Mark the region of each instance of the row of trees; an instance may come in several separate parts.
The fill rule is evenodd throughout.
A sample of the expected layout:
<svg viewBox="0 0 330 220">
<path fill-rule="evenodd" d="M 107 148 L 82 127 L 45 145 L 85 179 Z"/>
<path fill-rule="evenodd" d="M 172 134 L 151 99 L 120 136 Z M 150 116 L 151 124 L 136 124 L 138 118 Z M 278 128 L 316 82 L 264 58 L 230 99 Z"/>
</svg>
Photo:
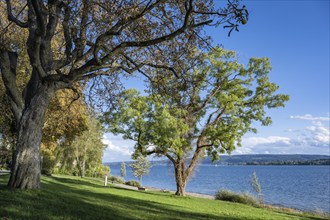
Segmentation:
<svg viewBox="0 0 330 220">
<path fill-rule="evenodd" d="M 101 140 L 103 135 L 103 129 L 98 121 L 92 115 L 88 110 L 82 99 L 74 100 L 74 94 L 69 90 L 65 90 L 57 93 L 51 102 L 46 113 L 45 123 L 43 129 L 43 136 L 41 144 L 42 168 L 41 172 L 46 175 L 50 175 L 54 172 L 71 174 L 83 176 L 102 176 L 110 171 L 102 164 L 103 150 L 105 147 Z M 10 126 L 10 115 L 3 114 L 1 117 L 2 121 L 1 154 L 1 159 L 0 164 L 5 168 L 10 167 L 12 162 L 12 153 L 15 147 L 14 142 L 15 133 L 11 133 Z M 7 111 L 10 106 L 2 106 L 3 111 Z M 0 93 L 0 98 L 5 98 L 5 94 Z"/>
</svg>

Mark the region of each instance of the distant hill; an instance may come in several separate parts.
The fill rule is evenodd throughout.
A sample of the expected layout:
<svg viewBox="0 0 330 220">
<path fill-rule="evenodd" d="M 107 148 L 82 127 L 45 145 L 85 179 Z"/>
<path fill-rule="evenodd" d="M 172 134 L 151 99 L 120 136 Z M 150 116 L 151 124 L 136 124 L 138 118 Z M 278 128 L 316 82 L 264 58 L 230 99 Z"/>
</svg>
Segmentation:
<svg viewBox="0 0 330 220">
<path fill-rule="evenodd" d="M 232 156 L 225 155 L 221 156 L 219 161 L 215 162 L 215 164 L 228 165 L 330 165 L 330 156 L 326 155 L 313 155 L 291 154 L 253 154 L 249 155 L 230 155 Z M 206 164 L 212 164 L 211 158 L 207 158 L 201 163 Z"/>
<path fill-rule="evenodd" d="M 207 164 L 230 165 L 330 165 L 330 156 L 326 155 L 314 155 L 292 154 L 251 154 L 247 155 L 225 155 L 221 156 L 219 161 L 212 162 L 210 158 L 207 158 L 202 161 L 202 164 Z M 167 164 L 170 162 L 167 160 L 161 160 L 157 161 L 152 161 L 153 164 Z M 109 164 L 113 165 L 120 164 L 120 162 L 116 162 L 114 163 L 105 163 L 106 165 Z M 126 162 L 129 163 L 131 162 Z"/>
</svg>

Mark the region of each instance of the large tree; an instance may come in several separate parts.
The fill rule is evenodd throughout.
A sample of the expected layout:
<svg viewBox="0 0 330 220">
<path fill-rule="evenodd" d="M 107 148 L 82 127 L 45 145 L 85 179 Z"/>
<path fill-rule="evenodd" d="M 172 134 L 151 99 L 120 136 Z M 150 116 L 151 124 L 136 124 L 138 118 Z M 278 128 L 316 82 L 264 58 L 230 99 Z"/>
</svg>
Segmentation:
<svg viewBox="0 0 330 220">
<path fill-rule="evenodd" d="M 0 68 L 2 77 L 14 116 L 17 133 L 16 150 L 14 156 L 10 179 L 8 185 L 15 188 L 40 188 L 40 147 L 45 111 L 56 91 L 66 88 L 74 88 L 75 82 L 82 82 L 97 77 L 108 76 L 101 79 L 104 81 L 121 72 L 132 73 L 137 70 L 152 68 L 168 68 L 168 62 L 167 57 L 183 52 L 177 50 L 177 45 L 186 45 L 186 50 L 191 45 L 205 42 L 200 36 L 201 27 L 205 25 L 218 25 L 224 23 L 231 29 L 236 29 L 238 24 L 247 22 L 247 11 L 235 1 L 230 2 L 221 9 L 215 10 L 211 0 L 125 0 L 121 1 L 87 0 L 68 1 L 64 0 L 6 0 L 5 4 L 1 3 L 0 11 L 6 11 L 7 19 L 1 20 L 0 55 Z M 17 66 L 22 54 L 22 49 L 27 51 L 29 63 L 29 80 L 21 94 L 16 85 Z M 26 45 L 17 45 L 11 41 L 12 28 L 17 28 L 16 35 L 23 32 L 27 33 Z M 109 83 L 111 91 L 114 84 Z"/>
<path fill-rule="evenodd" d="M 140 96 L 138 92 L 134 90 L 124 91 L 122 97 L 114 108 L 105 115 L 105 122 L 110 124 L 109 130 L 116 134 L 123 134 L 124 138 L 131 139 L 136 141 L 134 156 L 155 154 L 159 156 L 165 156 L 173 163 L 177 188 L 176 195 L 184 195 L 187 182 L 200 159 L 207 155 L 216 161 L 222 153 L 231 153 L 236 146 L 240 146 L 242 136 L 248 132 L 256 132 L 255 124 L 260 121 L 265 127 L 271 123 L 271 119 L 266 113 L 266 108 L 281 108 L 288 99 L 288 95 L 276 94 L 279 86 L 269 81 L 269 73 L 271 69 L 269 58 L 252 58 L 246 67 L 238 62 L 234 52 L 216 48 L 209 53 L 199 55 L 187 66 L 186 71 L 179 80 L 169 76 L 165 77 L 157 74 L 151 80 L 151 94 L 147 96 Z"/>
</svg>

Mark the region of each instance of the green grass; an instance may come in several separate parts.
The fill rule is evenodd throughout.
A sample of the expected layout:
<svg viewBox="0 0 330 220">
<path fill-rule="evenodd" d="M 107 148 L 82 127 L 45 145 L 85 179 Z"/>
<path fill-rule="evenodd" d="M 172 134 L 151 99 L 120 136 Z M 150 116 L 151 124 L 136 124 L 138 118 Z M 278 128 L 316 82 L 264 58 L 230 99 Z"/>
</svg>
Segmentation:
<svg viewBox="0 0 330 220">
<path fill-rule="evenodd" d="M 93 219 L 186 219 L 225 219 L 236 220 L 275 219 L 285 220 L 286 219 L 324 219 L 310 214 L 302 213 L 288 213 L 261 208 L 256 208 L 246 205 L 214 200 L 210 200 L 190 197 L 178 197 L 168 193 L 158 192 L 149 192 L 133 191 L 117 188 L 103 187 L 102 182 L 94 179 L 82 179 L 78 177 L 61 176 L 49 177 L 42 177 L 42 190 L 13 190 L 5 187 L 8 180 L 8 176 L 0 176 L 0 219 Z"/>
</svg>

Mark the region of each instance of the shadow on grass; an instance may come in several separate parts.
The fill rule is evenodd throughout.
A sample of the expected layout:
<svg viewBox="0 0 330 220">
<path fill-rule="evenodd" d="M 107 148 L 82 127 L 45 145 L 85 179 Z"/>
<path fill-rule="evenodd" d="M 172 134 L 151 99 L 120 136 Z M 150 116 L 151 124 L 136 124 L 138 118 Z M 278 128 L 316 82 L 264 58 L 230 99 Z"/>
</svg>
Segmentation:
<svg viewBox="0 0 330 220">
<path fill-rule="evenodd" d="M 67 186 L 74 185 L 78 185 L 76 186 L 82 185 L 91 187 L 96 188 L 103 188 L 105 187 L 100 184 L 94 183 L 89 179 L 81 178 L 80 180 L 77 176 L 77 179 L 64 178 L 56 176 L 52 176 L 51 178 L 62 184 L 66 185 Z M 45 179 L 42 181 L 46 181 Z M 101 181 L 100 182 L 101 184 Z"/>
<path fill-rule="evenodd" d="M 222 217 L 201 213 L 195 213 L 187 211 L 181 211 L 175 206 L 168 205 L 154 202 L 105 193 L 98 193 L 86 190 L 82 190 L 70 186 L 70 184 L 78 184 L 82 186 L 102 188 L 101 186 L 93 183 L 71 179 L 57 178 L 43 178 L 42 190 L 11 190 L 3 186 L 5 178 L 1 178 L 1 187 L 0 192 L 1 196 L 0 203 L 0 218 L 27 219 L 110 219 L 234 219 L 227 217 Z"/>
<path fill-rule="evenodd" d="M 211 214 L 195 212 L 194 210 L 183 210 L 180 206 L 166 204 L 124 196 L 112 194 L 108 192 L 104 193 L 105 188 L 100 185 L 90 182 L 56 177 L 52 178 L 43 178 L 42 190 L 11 190 L 5 187 L 7 177 L 0 177 L 0 219 L 94 219 L 192 219 L 229 219 L 236 220 L 249 218 L 237 218 L 230 216 L 219 216 Z M 103 188 L 103 192 L 95 192 L 94 188 Z M 123 193 L 128 191 L 126 189 L 122 189 Z M 74 187 L 78 185 L 83 188 Z M 151 194 L 146 196 L 156 196 Z M 110 188 L 105 190 L 112 190 Z"/>
</svg>

